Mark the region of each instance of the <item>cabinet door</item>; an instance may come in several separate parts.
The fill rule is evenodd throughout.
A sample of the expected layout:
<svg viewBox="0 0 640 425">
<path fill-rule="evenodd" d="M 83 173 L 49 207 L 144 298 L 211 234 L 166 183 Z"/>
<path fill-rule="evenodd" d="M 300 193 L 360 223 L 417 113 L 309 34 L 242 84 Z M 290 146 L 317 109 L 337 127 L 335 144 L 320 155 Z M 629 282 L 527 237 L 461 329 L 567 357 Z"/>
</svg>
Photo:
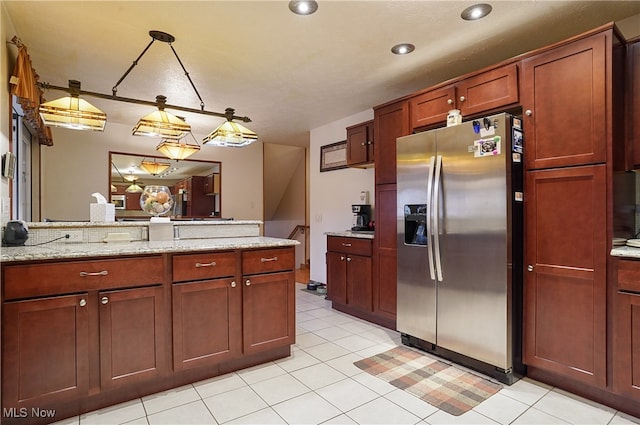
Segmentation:
<svg viewBox="0 0 640 425">
<path fill-rule="evenodd" d="M 395 321 L 397 308 L 397 245 L 396 184 L 392 185 L 382 185 L 376 186 L 376 225 L 375 242 L 376 246 L 375 255 L 375 269 L 373 285 L 374 292 L 373 296 L 374 312 L 388 319 Z"/>
<path fill-rule="evenodd" d="M 99 293 L 100 360 L 101 384 L 103 388 L 110 388 L 133 384 L 148 379 L 159 377 L 168 370 L 167 342 L 165 338 L 167 327 L 165 317 L 164 290 L 161 286 L 113 291 L 104 291 Z"/>
<path fill-rule="evenodd" d="M 295 343 L 295 272 L 278 273 L 257 275 L 243 277 L 243 331 L 244 353 L 249 354 L 259 352 L 264 350 L 286 346 Z"/>
<path fill-rule="evenodd" d="M 484 72 L 476 76 L 462 80 L 456 83 L 457 95 L 457 105 L 463 116 L 478 114 L 487 111 L 512 104 L 518 103 L 518 70 L 516 64 L 511 64 L 503 67 Z"/>
<path fill-rule="evenodd" d="M 370 257 L 348 255 L 346 259 L 347 304 L 364 311 L 372 312 L 372 261 Z"/>
<path fill-rule="evenodd" d="M 627 91 L 627 105 L 628 111 L 627 116 L 629 143 L 633 150 L 633 163 L 634 167 L 640 167 L 640 41 L 636 41 L 628 46 L 627 53 L 627 57 L 629 81 L 628 80 L 629 88 Z"/>
<path fill-rule="evenodd" d="M 126 199 L 126 203 L 125 206 L 127 210 L 139 210 L 141 209 L 140 202 L 141 193 L 126 193 L 125 195 Z"/>
<path fill-rule="evenodd" d="M 395 183 L 396 179 L 396 138 L 410 134 L 409 124 L 410 126 L 409 107 L 407 101 L 401 101 L 375 109 L 374 114 L 374 133 L 376 142 L 375 157 L 375 184 Z"/>
<path fill-rule="evenodd" d="M 527 193 L 525 203 L 525 261 L 527 265 L 524 290 L 524 363 L 544 369 L 596 386 L 606 386 L 606 263 L 608 255 L 606 248 L 606 169 L 604 165 L 527 172 L 526 180 Z"/>
<path fill-rule="evenodd" d="M 368 122 L 347 128 L 347 166 L 359 166 L 373 163 L 374 159 L 373 148 L 374 148 L 373 139 L 373 121 Z"/>
<path fill-rule="evenodd" d="M 640 400 L 640 294 L 619 292 L 616 296 L 616 308 L 614 325 L 613 366 L 613 384 L 615 392 Z"/>
<path fill-rule="evenodd" d="M 409 106 L 411 118 L 411 129 L 414 130 L 417 128 L 446 122 L 449 110 L 456 108 L 455 102 L 456 94 L 455 86 L 451 85 L 443 88 L 426 92 L 414 97 L 409 100 Z"/>
<path fill-rule="evenodd" d="M 346 273 L 346 254 L 335 252 L 326 252 L 327 278 L 327 298 L 333 302 L 343 304 L 347 304 Z"/>
<path fill-rule="evenodd" d="M 8 302 L 3 305 L 2 390 L 3 408 L 42 408 L 74 401 L 87 395 L 89 374 L 88 317 L 87 294 L 82 294 L 26 301 Z"/>
<path fill-rule="evenodd" d="M 527 143 L 525 159 L 527 169 L 534 169 L 598 163 L 606 161 L 606 149 L 608 137 L 607 128 L 608 123 L 607 114 L 606 79 L 607 75 L 606 58 L 607 35 L 602 33 L 549 51 L 532 57 L 523 61 L 523 82 L 522 103 L 525 113 L 523 119 Z"/>
<path fill-rule="evenodd" d="M 173 342 L 174 370 L 180 370 L 210 365 L 236 357 L 241 354 L 241 287 L 232 279 L 218 279 L 177 284 L 172 287 L 173 301 Z"/>
</svg>

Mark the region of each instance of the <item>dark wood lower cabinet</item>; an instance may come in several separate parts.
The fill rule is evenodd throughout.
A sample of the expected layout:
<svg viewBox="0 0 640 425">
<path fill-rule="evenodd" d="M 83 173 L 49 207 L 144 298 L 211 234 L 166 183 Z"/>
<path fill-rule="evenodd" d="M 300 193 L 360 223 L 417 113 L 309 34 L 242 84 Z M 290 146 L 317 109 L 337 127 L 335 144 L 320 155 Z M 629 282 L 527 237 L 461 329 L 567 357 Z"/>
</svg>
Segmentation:
<svg viewBox="0 0 640 425">
<path fill-rule="evenodd" d="M 120 258 L 2 264 L 2 357 L 2 424 L 45 424 L 136 398 L 287 356 L 295 339 L 295 293 L 294 248 L 290 246 L 265 249 L 244 249 Z M 136 268 L 129 278 L 124 271 L 135 264 L 154 265 L 153 272 L 146 275 Z M 33 285 L 34 277 L 45 284 Z"/>
<path fill-rule="evenodd" d="M 161 286 L 112 291 L 99 292 L 100 362 L 101 387 L 105 389 L 130 385 L 162 376 L 169 370 L 169 363 L 166 353 L 166 334 L 168 323 L 164 313 L 165 309 L 164 290 Z"/>
<path fill-rule="evenodd" d="M 233 278 L 225 278 L 176 284 L 172 286 L 173 320 L 173 342 L 174 370 L 180 370 L 211 365 L 238 356 L 241 351 L 241 294 L 242 289 Z"/>
<path fill-rule="evenodd" d="M 295 343 L 295 316 L 289 313 L 295 309 L 295 272 L 283 272 L 277 273 L 243 276 L 242 314 L 243 352 L 249 354 Z"/>
<path fill-rule="evenodd" d="M 43 408 L 72 401 L 87 395 L 89 386 L 89 309 L 87 305 L 88 293 L 76 295 L 62 296 L 33 300 L 8 302 L 3 305 L 2 386 L 2 400 L 3 418 L 18 415 L 20 409 Z M 15 411 L 14 415 L 6 414 Z"/>
<path fill-rule="evenodd" d="M 640 293 L 619 292 L 616 296 L 616 308 L 614 328 L 613 361 L 613 378 L 614 390 L 620 394 L 635 399 L 640 403 Z"/>
</svg>

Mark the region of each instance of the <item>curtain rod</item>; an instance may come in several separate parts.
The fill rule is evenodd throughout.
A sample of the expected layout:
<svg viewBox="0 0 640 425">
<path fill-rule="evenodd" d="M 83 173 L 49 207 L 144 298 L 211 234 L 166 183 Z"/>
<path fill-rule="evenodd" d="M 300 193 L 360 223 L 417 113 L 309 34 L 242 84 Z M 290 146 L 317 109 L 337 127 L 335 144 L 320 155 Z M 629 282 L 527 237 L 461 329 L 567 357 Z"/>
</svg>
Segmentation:
<svg viewBox="0 0 640 425">
<path fill-rule="evenodd" d="M 157 102 L 119 96 L 117 95 L 94 92 L 80 89 L 78 94 L 95 97 L 103 99 L 128 103 L 157 107 Z M 227 114 L 223 113 L 209 111 L 202 109 L 198 109 L 166 104 L 165 107 L 171 109 L 198 114 L 226 118 L 228 118 Z M 47 83 L 38 82 L 37 84 L 41 89 L 48 90 L 57 90 L 66 92 L 71 94 L 70 88 L 66 87 L 58 86 Z M 246 123 L 251 122 L 250 118 L 245 116 L 241 117 L 232 114 L 231 119 L 242 121 Z"/>
</svg>

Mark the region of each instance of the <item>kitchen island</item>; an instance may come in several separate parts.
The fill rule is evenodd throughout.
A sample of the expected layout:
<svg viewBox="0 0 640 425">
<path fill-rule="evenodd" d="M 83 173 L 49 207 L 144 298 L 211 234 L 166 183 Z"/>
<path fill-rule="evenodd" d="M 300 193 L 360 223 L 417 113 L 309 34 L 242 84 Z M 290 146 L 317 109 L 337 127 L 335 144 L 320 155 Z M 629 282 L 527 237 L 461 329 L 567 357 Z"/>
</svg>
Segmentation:
<svg viewBox="0 0 640 425">
<path fill-rule="evenodd" d="M 60 233 L 81 231 L 80 242 L 70 243 L 62 240 L 35 246 L 2 248 L 2 423 L 49 423 L 121 402 L 287 356 L 295 339 L 295 306 L 294 247 L 297 241 L 259 236 L 259 222 L 234 222 L 188 223 L 176 222 L 180 239 L 145 241 L 145 223 L 29 223 L 29 245 L 60 237 Z M 128 242 L 102 242 L 115 233 L 133 235 Z M 184 237 L 191 231 L 193 238 Z"/>
</svg>

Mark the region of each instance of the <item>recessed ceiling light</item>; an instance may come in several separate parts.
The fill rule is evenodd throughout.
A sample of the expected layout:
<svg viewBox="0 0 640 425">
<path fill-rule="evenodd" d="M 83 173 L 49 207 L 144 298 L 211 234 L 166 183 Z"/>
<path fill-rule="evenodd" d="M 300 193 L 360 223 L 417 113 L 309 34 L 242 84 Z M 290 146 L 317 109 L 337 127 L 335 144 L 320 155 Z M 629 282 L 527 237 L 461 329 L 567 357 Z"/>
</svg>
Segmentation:
<svg viewBox="0 0 640 425">
<path fill-rule="evenodd" d="M 300 0 L 296 1 L 289 1 L 289 9 L 294 13 L 300 15 L 309 15 L 314 13 L 318 8 L 318 3 L 312 0 L 310 1 L 305 1 Z"/>
<path fill-rule="evenodd" d="M 465 20 L 475 20 L 480 19 L 488 15 L 492 10 L 492 6 L 488 4 L 477 4 L 469 7 L 463 10 L 461 14 L 461 18 Z"/>
<path fill-rule="evenodd" d="M 396 45 L 391 48 L 391 50 L 394 54 L 401 55 L 407 54 L 410 53 L 415 50 L 415 46 L 413 44 L 407 43 L 402 43 Z"/>
</svg>

